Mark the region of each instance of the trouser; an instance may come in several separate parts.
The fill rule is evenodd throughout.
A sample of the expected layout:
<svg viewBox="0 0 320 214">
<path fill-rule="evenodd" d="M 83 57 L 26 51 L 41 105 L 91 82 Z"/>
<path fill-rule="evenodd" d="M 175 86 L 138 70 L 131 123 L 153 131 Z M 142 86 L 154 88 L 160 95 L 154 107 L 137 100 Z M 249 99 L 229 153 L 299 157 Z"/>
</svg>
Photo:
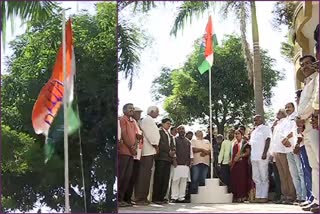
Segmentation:
<svg viewBox="0 0 320 214">
<path fill-rule="evenodd" d="M 126 192 L 124 197 L 124 201 L 129 202 L 131 202 L 132 197 L 134 188 L 136 182 L 138 177 L 139 169 L 140 160 L 134 160 L 133 167 L 132 175 L 130 181 L 129 180 L 129 185 Z"/>
<path fill-rule="evenodd" d="M 118 170 L 118 175 L 119 179 L 118 186 L 118 198 L 119 202 L 122 202 L 124 200 L 125 194 L 128 188 L 130 180 L 132 175 L 133 165 L 133 158 L 132 156 L 124 155 L 119 154 L 118 157 L 119 161 L 118 162 L 119 165 Z"/>
<path fill-rule="evenodd" d="M 164 198 L 166 194 L 169 182 L 170 176 L 170 170 L 171 164 L 169 161 L 157 160 L 155 162 L 155 171 L 154 176 L 153 189 L 152 200 L 155 201 L 164 201 Z"/>
<path fill-rule="evenodd" d="M 198 192 L 198 186 L 204 186 L 205 184 L 206 174 L 207 176 L 208 170 L 208 165 L 201 163 L 196 165 L 195 165 L 191 167 L 191 178 L 190 193 L 193 194 L 197 194 Z"/>
<path fill-rule="evenodd" d="M 143 156 L 141 157 L 139 170 L 137 182 L 135 188 L 135 200 L 138 201 L 147 201 L 147 198 L 149 193 L 150 183 L 152 171 L 151 172 L 152 169 L 154 157 L 155 156 L 151 155 L 149 156 Z"/>
<path fill-rule="evenodd" d="M 175 200 L 179 200 L 181 201 L 185 200 L 186 187 L 187 183 L 187 178 L 179 178 L 177 179 L 172 181 L 171 194 L 171 199 Z"/>
<path fill-rule="evenodd" d="M 306 200 L 306 190 L 305 185 L 304 178 L 301 161 L 299 155 L 297 155 L 292 152 L 288 153 L 287 152 L 287 157 L 289 168 L 289 169 L 292 179 L 296 191 L 297 199 L 300 200 Z"/>
<path fill-rule="evenodd" d="M 307 200 L 309 201 L 313 201 L 314 197 L 313 198 L 312 187 L 312 170 L 310 166 L 307 154 L 305 147 L 305 145 L 304 145 L 300 147 L 300 157 L 303 169 L 305 185 L 306 187 Z"/>
<path fill-rule="evenodd" d="M 174 167 L 175 166 L 171 165 L 170 170 L 170 175 L 169 182 L 166 195 L 165 198 L 165 199 L 169 200 L 170 198 L 171 187 L 173 175 Z"/>
<path fill-rule="evenodd" d="M 279 173 L 281 186 L 281 190 L 282 194 L 286 200 L 295 200 L 296 198 L 296 194 L 294 186 L 291 175 L 289 169 L 288 161 L 286 155 L 286 153 L 277 153 L 275 154 L 276 164 L 277 168 Z"/>
<path fill-rule="evenodd" d="M 225 183 L 223 184 L 227 186 L 228 190 L 228 192 L 231 192 L 230 181 L 230 165 L 228 164 L 222 164 L 221 167 L 221 177 L 223 183 Z"/>
<path fill-rule="evenodd" d="M 310 166 L 311 166 L 312 170 L 312 189 L 313 195 L 317 201 L 318 199 L 319 201 L 319 138 L 319 134 L 318 130 L 312 128 L 311 124 L 307 121 L 305 124 L 304 138 L 304 142 L 308 157 Z"/>
<path fill-rule="evenodd" d="M 256 185 L 256 198 L 268 198 L 269 183 L 268 174 L 268 159 L 264 160 L 253 160 L 252 163 L 252 178 Z"/>
<path fill-rule="evenodd" d="M 275 194 L 276 192 L 275 198 L 276 200 L 280 200 L 281 198 L 281 184 L 279 172 L 276 165 L 276 162 L 273 162 L 273 170 L 275 185 Z"/>
</svg>

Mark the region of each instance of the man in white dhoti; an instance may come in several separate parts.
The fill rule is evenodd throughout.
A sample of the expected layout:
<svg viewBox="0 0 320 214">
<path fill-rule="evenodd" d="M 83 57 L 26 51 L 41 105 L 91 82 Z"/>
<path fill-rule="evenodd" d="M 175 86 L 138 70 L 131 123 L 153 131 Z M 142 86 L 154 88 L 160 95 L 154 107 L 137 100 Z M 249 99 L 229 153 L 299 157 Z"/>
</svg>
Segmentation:
<svg viewBox="0 0 320 214">
<path fill-rule="evenodd" d="M 272 138 L 271 128 L 263 124 L 262 118 L 259 114 L 254 117 L 255 130 L 251 133 L 250 142 L 252 150 L 251 151 L 252 173 L 252 178 L 256 185 L 256 198 L 257 202 L 267 202 L 268 200 L 269 179 L 268 178 L 268 162 L 269 164 L 268 152 L 270 144 L 271 136 Z"/>
<path fill-rule="evenodd" d="M 187 180 L 190 180 L 190 168 L 193 157 L 192 146 L 191 148 L 191 143 L 185 136 L 185 129 L 183 126 L 179 126 L 178 129 L 179 136 L 175 138 L 176 148 L 176 157 L 174 161 L 175 163 L 173 174 L 171 192 L 172 190 L 171 196 L 172 202 L 182 203 L 185 202 L 185 196 L 186 192 Z"/>
</svg>

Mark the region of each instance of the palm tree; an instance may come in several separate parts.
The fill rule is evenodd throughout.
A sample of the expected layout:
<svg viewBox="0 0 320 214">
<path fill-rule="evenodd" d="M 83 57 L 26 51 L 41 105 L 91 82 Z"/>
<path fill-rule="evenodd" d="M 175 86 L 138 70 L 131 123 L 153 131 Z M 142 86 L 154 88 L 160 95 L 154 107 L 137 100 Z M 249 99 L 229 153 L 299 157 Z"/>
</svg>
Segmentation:
<svg viewBox="0 0 320 214">
<path fill-rule="evenodd" d="M 258 22 L 257 24 L 256 10 L 255 1 L 251 1 L 253 2 L 250 2 L 251 9 L 252 29 L 253 49 L 253 57 L 254 85 L 255 106 L 255 112 L 263 117 L 264 117 L 263 100 L 263 91 L 262 78 L 261 61 L 260 50 L 259 41 Z"/>
<path fill-rule="evenodd" d="M 1 30 L 2 34 L 3 46 L 5 46 L 6 36 L 6 32 L 7 28 L 6 23 L 7 23 L 7 19 L 10 19 L 11 23 L 11 30 L 13 33 L 14 23 L 14 19 L 15 17 L 19 17 L 22 21 L 22 22 L 26 22 L 32 20 L 40 20 L 45 21 L 51 17 L 55 12 L 58 8 L 57 4 L 51 1 L 1 1 L 2 15 L 2 21 Z"/>
<path fill-rule="evenodd" d="M 222 3 L 222 7 L 221 11 L 225 17 L 231 12 L 236 15 L 239 20 L 240 24 L 240 29 L 241 35 L 242 45 L 247 66 L 248 73 L 248 77 L 251 83 L 253 82 L 255 98 L 255 109 L 256 113 L 264 117 L 263 100 L 262 74 L 261 67 L 261 61 L 259 43 L 258 25 L 256 15 L 256 11 L 255 2 L 227 1 Z M 188 1 L 190 2 L 185 2 L 180 6 L 178 15 L 177 15 L 172 29 L 171 34 L 176 35 L 178 30 L 183 30 L 184 26 L 189 19 L 191 21 L 194 16 L 198 16 L 208 10 L 214 6 L 215 2 L 194 2 Z M 249 47 L 246 36 L 247 20 L 249 16 L 249 11 L 251 11 L 251 18 L 253 37 L 253 58 Z"/>
</svg>

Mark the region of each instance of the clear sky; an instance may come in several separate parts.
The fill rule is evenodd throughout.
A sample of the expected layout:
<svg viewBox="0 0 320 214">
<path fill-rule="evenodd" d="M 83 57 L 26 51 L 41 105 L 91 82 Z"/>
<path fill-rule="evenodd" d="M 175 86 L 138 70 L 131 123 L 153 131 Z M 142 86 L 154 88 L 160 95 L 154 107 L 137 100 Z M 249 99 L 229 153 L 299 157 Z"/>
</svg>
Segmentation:
<svg viewBox="0 0 320 214">
<path fill-rule="evenodd" d="M 120 14 L 118 18 L 129 19 L 138 25 L 149 34 L 153 38 L 151 47 L 146 48 L 141 54 L 141 63 L 138 77 L 134 79 L 133 89 L 129 91 L 127 86 L 127 82 L 121 74 L 119 77 L 119 114 L 121 115 L 122 106 L 126 103 L 131 102 L 145 111 L 151 105 L 155 105 L 159 106 L 161 110 L 160 114 L 164 112 L 162 107 L 163 103 L 155 103 L 152 101 L 151 88 L 151 83 L 155 78 L 159 76 L 161 67 L 166 66 L 173 68 L 178 68 L 187 60 L 187 56 L 191 53 L 194 41 L 203 35 L 209 14 L 206 13 L 193 20 L 192 23 L 186 25 L 183 32 L 178 33 L 177 37 L 171 36 L 169 33 L 177 13 L 177 7 L 182 3 L 166 3 L 166 5 L 161 4 L 156 8 L 151 10 L 148 14 L 143 17 L 143 22 L 141 22 L 141 17 L 133 18 L 129 9 Z M 285 74 L 285 79 L 278 82 L 278 86 L 273 89 L 274 95 L 271 108 L 276 111 L 284 106 L 288 101 L 294 101 L 294 93 L 295 89 L 294 80 L 294 66 L 283 58 L 280 53 L 280 46 L 282 41 L 286 41 L 285 36 L 287 33 L 285 26 L 281 31 L 277 31 L 272 28 L 271 21 L 273 16 L 271 12 L 273 8 L 274 2 L 256 2 L 260 41 L 260 46 L 269 51 L 269 55 L 277 61 L 273 67 Z M 210 13 L 213 17 L 213 24 L 219 43 L 225 34 L 239 34 L 239 23 L 232 15 L 226 19 L 221 18 L 218 7 Z M 247 27 L 249 31 L 247 35 L 250 46 L 252 47 L 251 26 L 249 22 Z M 199 127 L 198 124 L 191 129 Z"/>
</svg>

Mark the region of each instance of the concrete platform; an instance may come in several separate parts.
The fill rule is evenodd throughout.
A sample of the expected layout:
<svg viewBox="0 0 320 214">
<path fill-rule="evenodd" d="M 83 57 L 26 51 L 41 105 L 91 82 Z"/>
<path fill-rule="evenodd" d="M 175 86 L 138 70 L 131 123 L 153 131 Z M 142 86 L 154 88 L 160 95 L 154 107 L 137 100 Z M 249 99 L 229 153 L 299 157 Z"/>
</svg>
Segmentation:
<svg viewBox="0 0 320 214">
<path fill-rule="evenodd" d="M 169 203 L 171 204 L 161 205 L 151 204 L 147 206 L 136 206 L 125 208 L 119 208 L 118 213 L 182 213 L 180 212 L 187 213 L 312 213 L 303 211 L 299 206 L 289 205 L 282 205 L 270 203 L 263 204 L 243 203 L 218 204 L 191 204 L 193 203 L 185 204 L 180 204 Z"/>
</svg>

